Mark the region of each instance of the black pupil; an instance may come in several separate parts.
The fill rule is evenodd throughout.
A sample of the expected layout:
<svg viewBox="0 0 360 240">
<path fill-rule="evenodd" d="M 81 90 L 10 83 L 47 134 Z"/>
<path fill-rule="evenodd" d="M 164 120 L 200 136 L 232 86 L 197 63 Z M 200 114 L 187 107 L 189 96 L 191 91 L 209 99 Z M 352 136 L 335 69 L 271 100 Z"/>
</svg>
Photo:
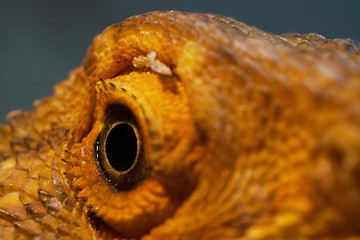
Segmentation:
<svg viewBox="0 0 360 240">
<path fill-rule="evenodd" d="M 109 162 L 112 167 L 118 171 L 122 172 L 128 170 L 134 163 L 136 159 L 138 147 L 137 135 L 135 133 L 133 127 L 125 123 L 120 123 L 111 129 L 107 137 L 106 142 L 106 155 Z"/>
</svg>

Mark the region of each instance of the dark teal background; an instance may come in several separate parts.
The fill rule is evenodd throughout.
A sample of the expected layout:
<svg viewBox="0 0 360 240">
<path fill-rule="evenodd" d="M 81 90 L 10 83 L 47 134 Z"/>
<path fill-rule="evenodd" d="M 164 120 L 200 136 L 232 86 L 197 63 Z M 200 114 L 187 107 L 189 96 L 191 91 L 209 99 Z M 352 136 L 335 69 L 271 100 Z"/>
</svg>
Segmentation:
<svg viewBox="0 0 360 240">
<path fill-rule="evenodd" d="M 236 1 L 224 0 L 189 0 L 165 1 L 144 0 L 140 1 L 118 0 L 93 1 L 89 0 L 78 1 L 74 0 L 46 0 L 42 1 L 28 0 L 19 1 L 13 0 L 0 0 L 0 122 L 6 122 L 6 112 L 17 109 L 31 109 L 32 104 L 35 100 L 52 94 L 52 86 L 57 82 L 67 77 L 68 72 L 80 64 L 93 37 L 110 24 L 122 21 L 129 16 L 155 10 L 176 10 L 197 12 L 214 13 L 233 17 L 250 25 L 256 26 L 263 30 L 271 32 L 317 32 L 329 38 L 353 38 L 360 41 L 360 0 L 301 0 L 296 1 L 284 0 L 240 0 Z"/>
</svg>

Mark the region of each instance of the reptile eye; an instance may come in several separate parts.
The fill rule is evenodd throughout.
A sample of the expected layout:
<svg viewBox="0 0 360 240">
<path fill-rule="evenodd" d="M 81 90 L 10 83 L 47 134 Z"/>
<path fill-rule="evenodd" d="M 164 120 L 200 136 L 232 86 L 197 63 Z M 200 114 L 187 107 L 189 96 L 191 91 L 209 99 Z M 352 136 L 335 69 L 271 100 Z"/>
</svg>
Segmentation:
<svg viewBox="0 0 360 240">
<path fill-rule="evenodd" d="M 130 190 L 134 188 L 149 175 L 150 168 L 145 158 L 140 128 L 134 116 L 129 109 L 122 106 L 111 107 L 108 115 L 116 115 L 116 116 L 107 121 L 96 142 L 95 148 L 98 164 L 104 178 L 118 190 L 122 191 L 126 190 Z"/>
<path fill-rule="evenodd" d="M 120 75 L 112 79 L 100 79 L 96 84 L 97 97 L 92 130 L 88 134 L 74 150 L 74 165 L 71 169 L 72 185 L 78 191 L 76 196 L 83 201 L 88 210 L 88 216 L 92 226 L 104 239 L 113 239 L 119 233 L 122 238 L 139 239 L 149 233 L 154 229 L 174 216 L 177 210 L 191 194 L 197 185 L 198 174 L 191 169 L 197 166 L 205 150 L 202 140 L 198 136 L 198 131 L 194 124 L 182 83 L 175 80 L 171 81 L 170 76 L 163 77 L 151 72 L 136 71 L 128 75 Z M 151 83 L 150 92 L 143 84 Z M 111 235 L 101 235 L 110 231 Z M 169 90 L 164 92 L 164 87 Z"/>
</svg>

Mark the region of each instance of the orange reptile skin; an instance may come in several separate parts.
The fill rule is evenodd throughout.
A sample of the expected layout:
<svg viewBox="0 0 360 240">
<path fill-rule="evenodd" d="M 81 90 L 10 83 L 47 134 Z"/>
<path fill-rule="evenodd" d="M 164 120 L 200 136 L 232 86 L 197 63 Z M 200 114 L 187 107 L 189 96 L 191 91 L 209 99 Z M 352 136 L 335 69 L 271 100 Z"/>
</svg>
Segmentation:
<svg viewBox="0 0 360 240">
<path fill-rule="evenodd" d="M 15 111 L 8 115 L 9 125 L 0 125 L 0 239 L 211 239 L 360 239 L 360 46 L 356 41 L 345 39 L 330 40 L 316 34 L 269 34 L 226 17 L 178 12 L 154 12 L 132 17 L 121 23 L 110 26 L 94 39 L 81 66 L 71 72 L 68 79 L 56 85 L 53 96 L 35 102 L 32 112 Z M 121 146 L 115 139 L 122 138 L 120 125 L 133 133 L 136 158 L 125 171 L 113 169 L 110 154 L 114 154 L 115 161 L 123 161 L 131 149 L 126 147 L 118 153 L 110 145 Z"/>
</svg>

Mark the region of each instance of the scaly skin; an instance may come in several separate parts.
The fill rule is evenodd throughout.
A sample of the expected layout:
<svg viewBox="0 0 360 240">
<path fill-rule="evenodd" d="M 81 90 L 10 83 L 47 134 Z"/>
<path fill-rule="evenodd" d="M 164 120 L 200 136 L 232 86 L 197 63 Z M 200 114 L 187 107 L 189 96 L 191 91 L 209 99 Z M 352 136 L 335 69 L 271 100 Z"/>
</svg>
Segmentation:
<svg viewBox="0 0 360 240">
<path fill-rule="evenodd" d="M 73 71 L 67 79 L 56 86 L 54 96 L 35 102 L 33 112 L 12 111 L 8 116 L 9 125 L 0 125 L 0 239 L 125 239 L 129 238 L 164 239 L 360 239 L 360 57 L 359 44 L 351 40 L 329 40 L 317 34 L 290 34 L 272 35 L 225 17 L 175 12 L 154 12 L 130 18 L 122 23 L 111 26 L 95 38 L 82 65 Z M 121 120 L 134 122 L 139 135 L 139 162 L 143 162 L 138 171 L 143 177 L 135 183 L 133 178 L 111 179 L 103 167 L 101 143 L 106 128 L 113 117 Z"/>
</svg>

